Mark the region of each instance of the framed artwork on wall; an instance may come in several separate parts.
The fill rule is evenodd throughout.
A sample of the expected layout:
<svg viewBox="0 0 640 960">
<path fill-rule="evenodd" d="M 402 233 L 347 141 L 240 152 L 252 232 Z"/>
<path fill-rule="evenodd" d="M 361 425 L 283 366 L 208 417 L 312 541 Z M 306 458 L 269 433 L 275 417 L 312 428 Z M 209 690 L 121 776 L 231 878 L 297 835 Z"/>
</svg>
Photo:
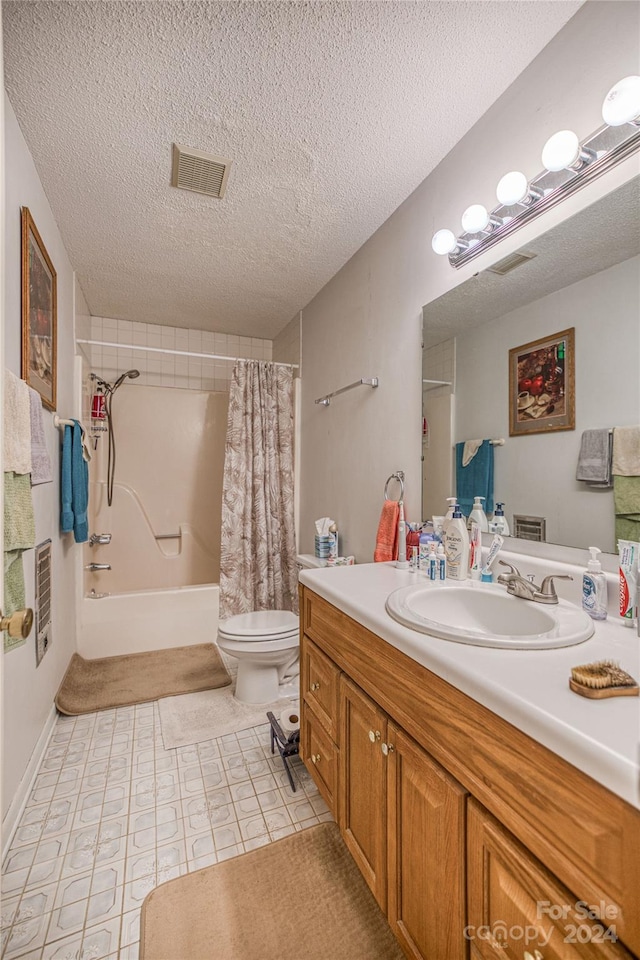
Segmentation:
<svg viewBox="0 0 640 960">
<path fill-rule="evenodd" d="M 575 429 L 575 353 L 574 338 L 575 328 L 571 328 L 509 350 L 509 419 L 511 436 Z"/>
<path fill-rule="evenodd" d="M 51 410 L 56 410 L 57 311 L 57 275 L 46 249 L 28 208 L 22 207 L 21 212 L 22 240 L 21 245 L 22 283 L 22 359 L 21 374 L 23 379 L 38 392 L 44 405 Z"/>
</svg>

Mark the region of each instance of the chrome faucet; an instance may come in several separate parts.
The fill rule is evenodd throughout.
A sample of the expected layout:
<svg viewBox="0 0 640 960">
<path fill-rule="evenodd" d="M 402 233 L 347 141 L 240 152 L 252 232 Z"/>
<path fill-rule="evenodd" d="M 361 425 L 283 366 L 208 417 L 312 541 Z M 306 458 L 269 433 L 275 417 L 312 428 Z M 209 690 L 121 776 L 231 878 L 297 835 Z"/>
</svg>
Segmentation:
<svg viewBox="0 0 640 960">
<path fill-rule="evenodd" d="M 544 578 L 540 587 L 536 584 L 532 576 L 526 579 L 522 577 L 517 568 L 510 564 L 500 560 L 500 564 L 510 569 L 508 573 L 500 574 L 497 578 L 497 582 L 506 585 L 508 594 L 516 597 L 537 602 L 549 604 L 558 604 L 558 598 L 554 585 L 554 579 L 574 580 L 572 576 L 566 575 L 550 575 Z"/>
<path fill-rule="evenodd" d="M 85 569 L 92 572 L 101 571 L 111 570 L 111 564 L 107 563 L 90 563 L 84 567 Z"/>
<path fill-rule="evenodd" d="M 95 534 L 95 533 L 90 536 L 89 541 L 89 546 L 92 547 L 95 545 L 101 545 L 110 544 L 112 536 L 110 533 L 100 534 Z"/>
</svg>

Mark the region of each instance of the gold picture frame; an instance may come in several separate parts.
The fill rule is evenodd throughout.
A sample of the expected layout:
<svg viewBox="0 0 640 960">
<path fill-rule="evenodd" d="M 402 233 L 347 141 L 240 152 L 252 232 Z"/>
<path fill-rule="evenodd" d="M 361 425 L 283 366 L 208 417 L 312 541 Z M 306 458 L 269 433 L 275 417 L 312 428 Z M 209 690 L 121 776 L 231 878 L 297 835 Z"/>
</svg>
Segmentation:
<svg viewBox="0 0 640 960">
<path fill-rule="evenodd" d="M 575 430 L 575 328 L 570 328 L 509 350 L 509 412 L 510 436 L 545 433 L 562 430 Z"/>
<path fill-rule="evenodd" d="M 56 410 L 57 366 L 57 277 L 56 272 L 28 208 L 23 206 L 21 210 L 22 328 L 22 344 L 21 377 L 40 394 L 43 405 L 51 410 Z"/>
</svg>

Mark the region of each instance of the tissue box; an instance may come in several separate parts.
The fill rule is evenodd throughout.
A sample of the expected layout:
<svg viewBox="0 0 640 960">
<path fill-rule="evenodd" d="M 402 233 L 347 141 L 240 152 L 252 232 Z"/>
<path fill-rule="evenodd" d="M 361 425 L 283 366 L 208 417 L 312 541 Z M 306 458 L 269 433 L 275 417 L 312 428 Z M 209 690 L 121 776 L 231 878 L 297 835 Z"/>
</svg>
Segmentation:
<svg viewBox="0 0 640 960">
<path fill-rule="evenodd" d="M 322 559 L 327 559 L 331 554 L 334 543 L 334 535 L 319 535 L 315 534 L 315 556 Z"/>
</svg>

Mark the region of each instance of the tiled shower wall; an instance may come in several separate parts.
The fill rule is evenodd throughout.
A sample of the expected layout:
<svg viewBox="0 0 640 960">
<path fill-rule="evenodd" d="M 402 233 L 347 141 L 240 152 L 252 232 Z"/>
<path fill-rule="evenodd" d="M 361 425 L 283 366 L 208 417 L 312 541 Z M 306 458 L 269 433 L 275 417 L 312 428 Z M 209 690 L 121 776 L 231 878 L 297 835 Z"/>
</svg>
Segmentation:
<svg viewBox="0 0 640 960">
<path fill-rule="evenodd" d="M 433 380 L 448 381 L 451 385 L 451 392 L 455 394 L 455 337 L 425 348 L 423 354 L 423 377 Z M 424 389 L 432 389 L 435 385 L 423 384 Z"/>
<path fill-rule="evenodd" d="M 171 354 L 148 352 L 139 348 L 146 346 L 168 350 L 185 351 L 251 359 L 272 360 L 272 340 L 252 338 L 107 318 L 91 317 L 88 335 L 85 326 L 77 331 L 78 338 L 133 345 L 131 349 L 80 344 L 82 351 L 89 360 L 92 371 L 110 381 L 132 368 L 138 369 L 141 375 L 136 384 L 174 387 L 210 391 L 228 391 L 233 365 L 232 361 L 182 357 Z"/>
</svg>

